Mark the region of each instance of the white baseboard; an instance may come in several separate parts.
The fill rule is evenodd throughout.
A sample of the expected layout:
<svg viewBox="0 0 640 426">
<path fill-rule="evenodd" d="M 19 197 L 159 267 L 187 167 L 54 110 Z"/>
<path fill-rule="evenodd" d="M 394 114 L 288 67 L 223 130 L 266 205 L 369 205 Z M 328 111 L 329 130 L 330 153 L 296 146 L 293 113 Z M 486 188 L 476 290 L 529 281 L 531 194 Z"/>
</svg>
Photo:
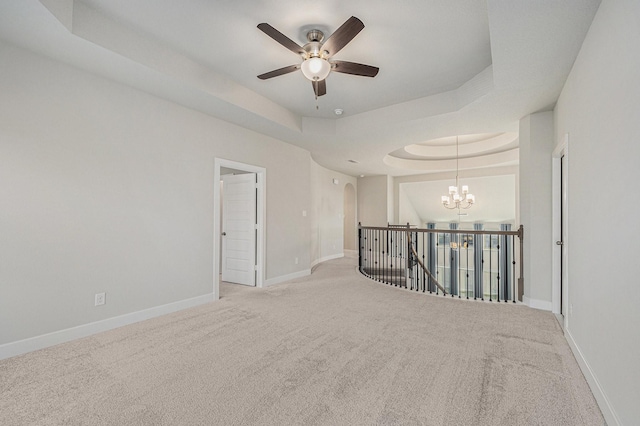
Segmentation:
<svg viewBox="0 0 640 426">
<path fill-rule="evenodd" d="M 268 279 L 263 282 L 263 287 L 266 287 L 278 284 L 287 281 L 307 276 L 311 274 L 311 269 L 306 269 L 304 270 L 285 275 Z"/>
<path fill-rule="evenodd" d="M 617 426 L 621 424 L 600 384 L 578 346 L 571 334 L 569 330 L 565 329 L 565 337 L 570 347 L 595 398 L 608 426 Z"/>
<path fill-rule="evenodd" d="M 550 313 L 553 309 L 553 305 L 552 302 L 543 300 L 533 299 L 523 296 L 523 303 L 532 308 L 541 310 L 550 311 Z"/>
<path fill-rule="evenodd" d="M 311 268 L 312 268 L 318 264 L 326 261 L 335 259 L 342 258 L 344 257 L 344 253 L 338 253 L 336 254 L 327 256 L 320 258 L 316 260 L 311 263 Z"/>
<path fill-rule="evenodd" d="M 344 253 L 339 253 L 321 258 L 316 260 L 312 262 L 310 266 L 312 268 L 281 276 L 268 279 L 264 281 L 263 287 L 266 287 L 278 284 L 287 281 L 294 279 L 300 278 L 311 274 L 311 269 L 318 264 L 330 260 L 344 257 Z"/>
<path fill-rule="evenodd" d="M 0 345 L 0 360 L 4 359 L 74 340 L 145 320 L 203 304 L 213 301 L 213 293 L 204 295 L 180 301 L 154 307 L 98 321 L 21 340 Z"/>
</svg>

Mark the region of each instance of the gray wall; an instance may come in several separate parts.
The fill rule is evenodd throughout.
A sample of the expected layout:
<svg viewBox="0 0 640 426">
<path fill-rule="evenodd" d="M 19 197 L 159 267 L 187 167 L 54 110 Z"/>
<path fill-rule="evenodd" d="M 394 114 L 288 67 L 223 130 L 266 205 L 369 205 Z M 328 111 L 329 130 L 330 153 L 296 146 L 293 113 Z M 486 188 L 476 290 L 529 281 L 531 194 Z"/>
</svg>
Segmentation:
<svg viewBox="0 0 640 426">
<path fill-rule="evenodd" d="M 398 219 L 398 224 L 409 224 L 417 226 L 419 228 L 426 228 L 425 223 L 422 218 L 418 214 L 414 206 L 411 201 L 407 196 L 401 184 L 399 187 L 397 191 L 398 195 L 398 212 L 399 210 Z"/>
<path fill-rule="evenodd" d="M 350 184 L 355 188 L 357 184 L 356 178 L 324 168 L 311 160 L 310 172 L 311 180 L 311 209 L 310 213 L 311 235 L 311 265 L 332 258 L 342 256 L 344 252 L 344 193 L 345 185 Z M 338 184 L 333 184 L 333 179 L 338 179 Z"/>
<path fill-rule="evenodd" d="M 455 177 L 455 172 L 439 172 L 432 173 L 402 176 L 393 177 L 394 195 L 393 207 L 396 217 L 402 218 L 401 208 L 402 203 L 400 189 L 404 183 L 413 183 L 439 181 L 448 180 L 453 183 Z M 516 207 L 516 218 L 514 227 L 519 226 L 519 167 L 517 166 L 503 166 L 464 170 L 464 174 L 465 178 L 470 178 L 494 176 L 511 175 L 515 176 L 516 185 L 515 189 Z M 443 185 L 443 190 L 446 192 L 449 183 Z M 422 218 L 425 222 L 432 221 L 432 218 Z M 407 223 L 400 219 L 400 223 Z M 436 196 L 436 201 L 440 200 Z"/>
<path fill-rule="evenodd" d="M 389 177 L 384 175 L 359 178 L 357 181 L 358 194 L 357 199 L 358 221 L 364 226 L 387 226 L 388 222 L 392 222 L 392 217 L 389 216 L 389 208 L 393 209 L 393 197 L 390 198 L 389 181 Z"/>
<path fill-rule="evenodd" d="M 357 250 L 357 240 L 356 242 L 357 228 L 356 189 L 352 183 L 348 183 L 344 186 L 343 205 L 344 214 L 343 219 L 343 229 L 344 233 L 343 244 L 345 250 Z M 356 183 L 357 185 L 357 180 L 353 178 Z"/>
<path fill-rule="evenodd" d="M 638 401 L 640 377 L 640 300 L 637 243 L 640 239 L 640 226 L 637 218 L 640 202 L 633 194 L 639 177 L 640 141 L 640 15 L 640 3 L 636 0 L 603 0 L 555 108 L 555 139 L 560 140 L 569 133 L 568 221 L 569 303 L 574 306 L 569 312 L 566 334 L 576 351 L 609 424 L 635 425 L 640 418 L 640 405 Z"/>
<path fill-rule="evenodd" d="M 213 289 L 213 197 L 214 157 L 220 157 L 267 168 L 266 279 L 310 269 L 310 223 L 300 212 L 310 209 L 310 154 L 306 151 L 48 59 L 5 44 L 0 44 L 0 236 L 0 345 L 43 334 L 212 293 Z M 106 292 L 106 306 L 94 307 L 94 293 Z"/>
<path fill-rule="evenodd" d="M 552 164 L 551 157 L 555 144 L 553 132 L 553 112 L 544 112 L 530 115 L 520 120 L 519 142 L 520 168 L 519 193 L 520 201 L 520 219 L 525 231 L 524 246 L 524 301 L 534 307 L 552 310 L 552 278 L 551 274 L 552 260 L 551 254 L 553 246 L 552 237 Z"/>
</svg>

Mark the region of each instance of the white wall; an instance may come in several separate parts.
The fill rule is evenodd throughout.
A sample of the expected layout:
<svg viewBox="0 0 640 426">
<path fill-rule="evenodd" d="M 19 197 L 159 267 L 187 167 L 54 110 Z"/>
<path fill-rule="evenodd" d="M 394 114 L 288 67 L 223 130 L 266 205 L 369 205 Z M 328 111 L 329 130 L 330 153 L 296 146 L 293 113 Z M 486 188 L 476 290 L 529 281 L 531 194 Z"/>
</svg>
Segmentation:
<svg viewBox="0 0 640 426">
<path fill-rule="evenodd" d="M 266 278 L 272 278 L 310 269 L 310 223 L 300 212 L 311 209 L 309 168 L 312 160 L 306 151 L 14 47 L 0 43 L 0 256 L 0 345 L 178 301 L 213 293 L 213 220 L 214 158 L 219 157 L 267 168 L 267 229 Z M 94 307 L 94 293 L 106 292 L 106 306 Z"/>
<path fill-rule="evenodd" d="M 629 425 L 638 424 L 640 409 L 637 398 L 640 393 L 640 300 L 637 243 L 640 239 L 640 225 L 636 214 L 640 207 L 640 200 L 633 195 L 635 185 L 640 177 L 640 77 L 640 3 L 635 0 L 603 0 L 556 106 L 555 113 L 555 140 L 560 141 L 568 132 L 569 138 L 568 220 L 569 303 L 574 307 L 569 310 L 566 334 L 607 419 L 609 425 L 622 424 Z"/>
<path fill-rule="evenodd" d="M 392 224 L 398 224 L 393 203 L 394 197 L 394 181 L 392 176 L 386 175 L 387 193 L 386 201 L 387 211 L 387 221 Z"/>
<path fill-rule="evenodd" d="M 392 202 L 389 198 L 389 177 L 385 175 L 378 176 L 370 176 L 357 179 L 357 199 L 358 221 L 364 226 L 386 226 L 393 220 L 389 215 L 389 208 L 388 204 Z"/>
<path fill-rule="evenodd" d="M 324 168 L 311 160 L 310 172 L 311 180 L 311 209 L 310 213 L 311 235 L 311 265 L 330 259 L 343 256 L 343 248 L 344 240 L 343 236 L 344 218 L 344 188 L 348 182 L 355 188 L 357 184 L 356 178 Z M 338 184 L 333 184 L 333 179 L 338 179 Z"/>
<path fill-rule="evenodd" d="M 398 209 L 399 213 L 399 224 L 404 224 L 408 223 L 416 226 L 419 228 L 425 228 L 425 224 L 416 211 L 416 210 L 411 201 L 407 196 L 401 184 L 398 190 L 398 195 L 399 205 Z"/>
<path fill-rule="evenodd" d="M 444 209 L 440 203 L 440 196 L 445 194 L 449 185 L 455 182 L 455 171 L 393 177 L 394 191 L 394 209 L 397 217 L 402 217 L 401 206 L 401 191 L 408 188 L 405 184 L 437 182 L 439 190 L 435 195 L 429 195 L 428 199 L 433 200 L 438 211 L 444 212 L 444 216 L 449 216 L 452 221 L 459 221 L 456 212 Z M 504 217 L 496 218 L 489 214 L 490 217 L 485 217 L 485 212 L 483 208 L 479 221 L 487 223 L 494 221 L 502 223 L 509 223 L 514 222 L 514 229 L 519 226 L 519 208 L 518 204 L 519 190 L 519 166 L 503 166 L 464 170 L 462 184 L 467 180 L 474 182 L 470 188 L 471 192 L 477 196 L 477 190 L 476 183 L 483 181 L 479 178 L 505 176 L 513 176 L 515 181 L 515 221 L 510 214 L 508 219 Z M 473 222 L 477 211 L 475 207 L 482 207 L 483 203 L 491 203 L 490 197 L 485 197 L 477 200 L 476 206 L 469 210 L 469 215 L 463 222 Z M 448 227 L 448 222 L 443 219 L 442 215 L 431 217 L 425 214 L 417 213 L 426 222 L 446 222 Z M 511 195 L 505 198 L 500 198 L 501 203 L 511 199 Z M 419 212 L 418 203 L 412 202 L 415 209 Z M 432 185 L 425 185 L 425 188 L 432 188 Z M 399 223 L 407 223 L 402 219 Z"/>
<path fill-rule="evenodd" d="M 552 259 L 551 255 L 553 247 L 552 222 L 552 165 L 551 156 L 555 145 L 553 131 L 553 112 L 544 112 L 529 115 L 520 120 L 519 141 L 520 145 L 520 191 L 520 217 L 524 230 L 524 301 L 533 307 L 552 310 Z"/>
<path fill-rule="evenodd" d="M 345 251 L 349 250 L 353 251 L 358 250 L 357 231 L 358 228 L 357 223 L 357 195 L 355 186 L 351 183 L 347 183 L 344 188 L 343 205 L 344 212 L 343 219 L 343 246 Z M 353 178 L 354 181 L 357 185 L 357 179 Z"/>
</svg>

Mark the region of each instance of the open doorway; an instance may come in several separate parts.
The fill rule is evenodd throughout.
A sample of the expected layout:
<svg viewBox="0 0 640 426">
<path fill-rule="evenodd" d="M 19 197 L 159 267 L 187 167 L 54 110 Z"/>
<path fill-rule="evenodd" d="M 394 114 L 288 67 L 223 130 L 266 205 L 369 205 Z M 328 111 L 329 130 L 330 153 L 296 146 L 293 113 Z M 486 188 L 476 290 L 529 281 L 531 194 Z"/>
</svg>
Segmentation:
<svg viewBox="0 0 640 426">
<path fill-rule="evenodd" d="M 266 197 L 265 189 L 266 169 L 256 166 L 223 159 L 215 159 L 214 170 L 214 255 L 213 282 L 214 300 L 219 300 L 220 294 L 221 274 L 225 274 L 225 279 L 241 284 L 262 287 L 264 282 L 265 240 L 265 228 L 264 224 L 266 207 L 265 203 Z"/>
</svg>

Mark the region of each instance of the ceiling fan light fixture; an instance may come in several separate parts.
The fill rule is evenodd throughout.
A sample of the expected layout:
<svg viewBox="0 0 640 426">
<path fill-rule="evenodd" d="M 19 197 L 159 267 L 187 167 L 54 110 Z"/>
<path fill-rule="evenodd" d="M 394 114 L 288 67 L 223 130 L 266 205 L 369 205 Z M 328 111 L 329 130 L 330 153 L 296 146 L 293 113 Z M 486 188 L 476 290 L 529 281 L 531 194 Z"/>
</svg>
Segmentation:
<svg viewBox="0 0 640 426">
<path fill-rule="evenodd" d="M 327 60 L 317 57 L 313 57 L 304 61 L 301 65 L 301 70 L 305 77 L 311 81 L 319 81 L 323 80 L 327 77 L 331 70 L 331 65 Z"/>
</svg>

